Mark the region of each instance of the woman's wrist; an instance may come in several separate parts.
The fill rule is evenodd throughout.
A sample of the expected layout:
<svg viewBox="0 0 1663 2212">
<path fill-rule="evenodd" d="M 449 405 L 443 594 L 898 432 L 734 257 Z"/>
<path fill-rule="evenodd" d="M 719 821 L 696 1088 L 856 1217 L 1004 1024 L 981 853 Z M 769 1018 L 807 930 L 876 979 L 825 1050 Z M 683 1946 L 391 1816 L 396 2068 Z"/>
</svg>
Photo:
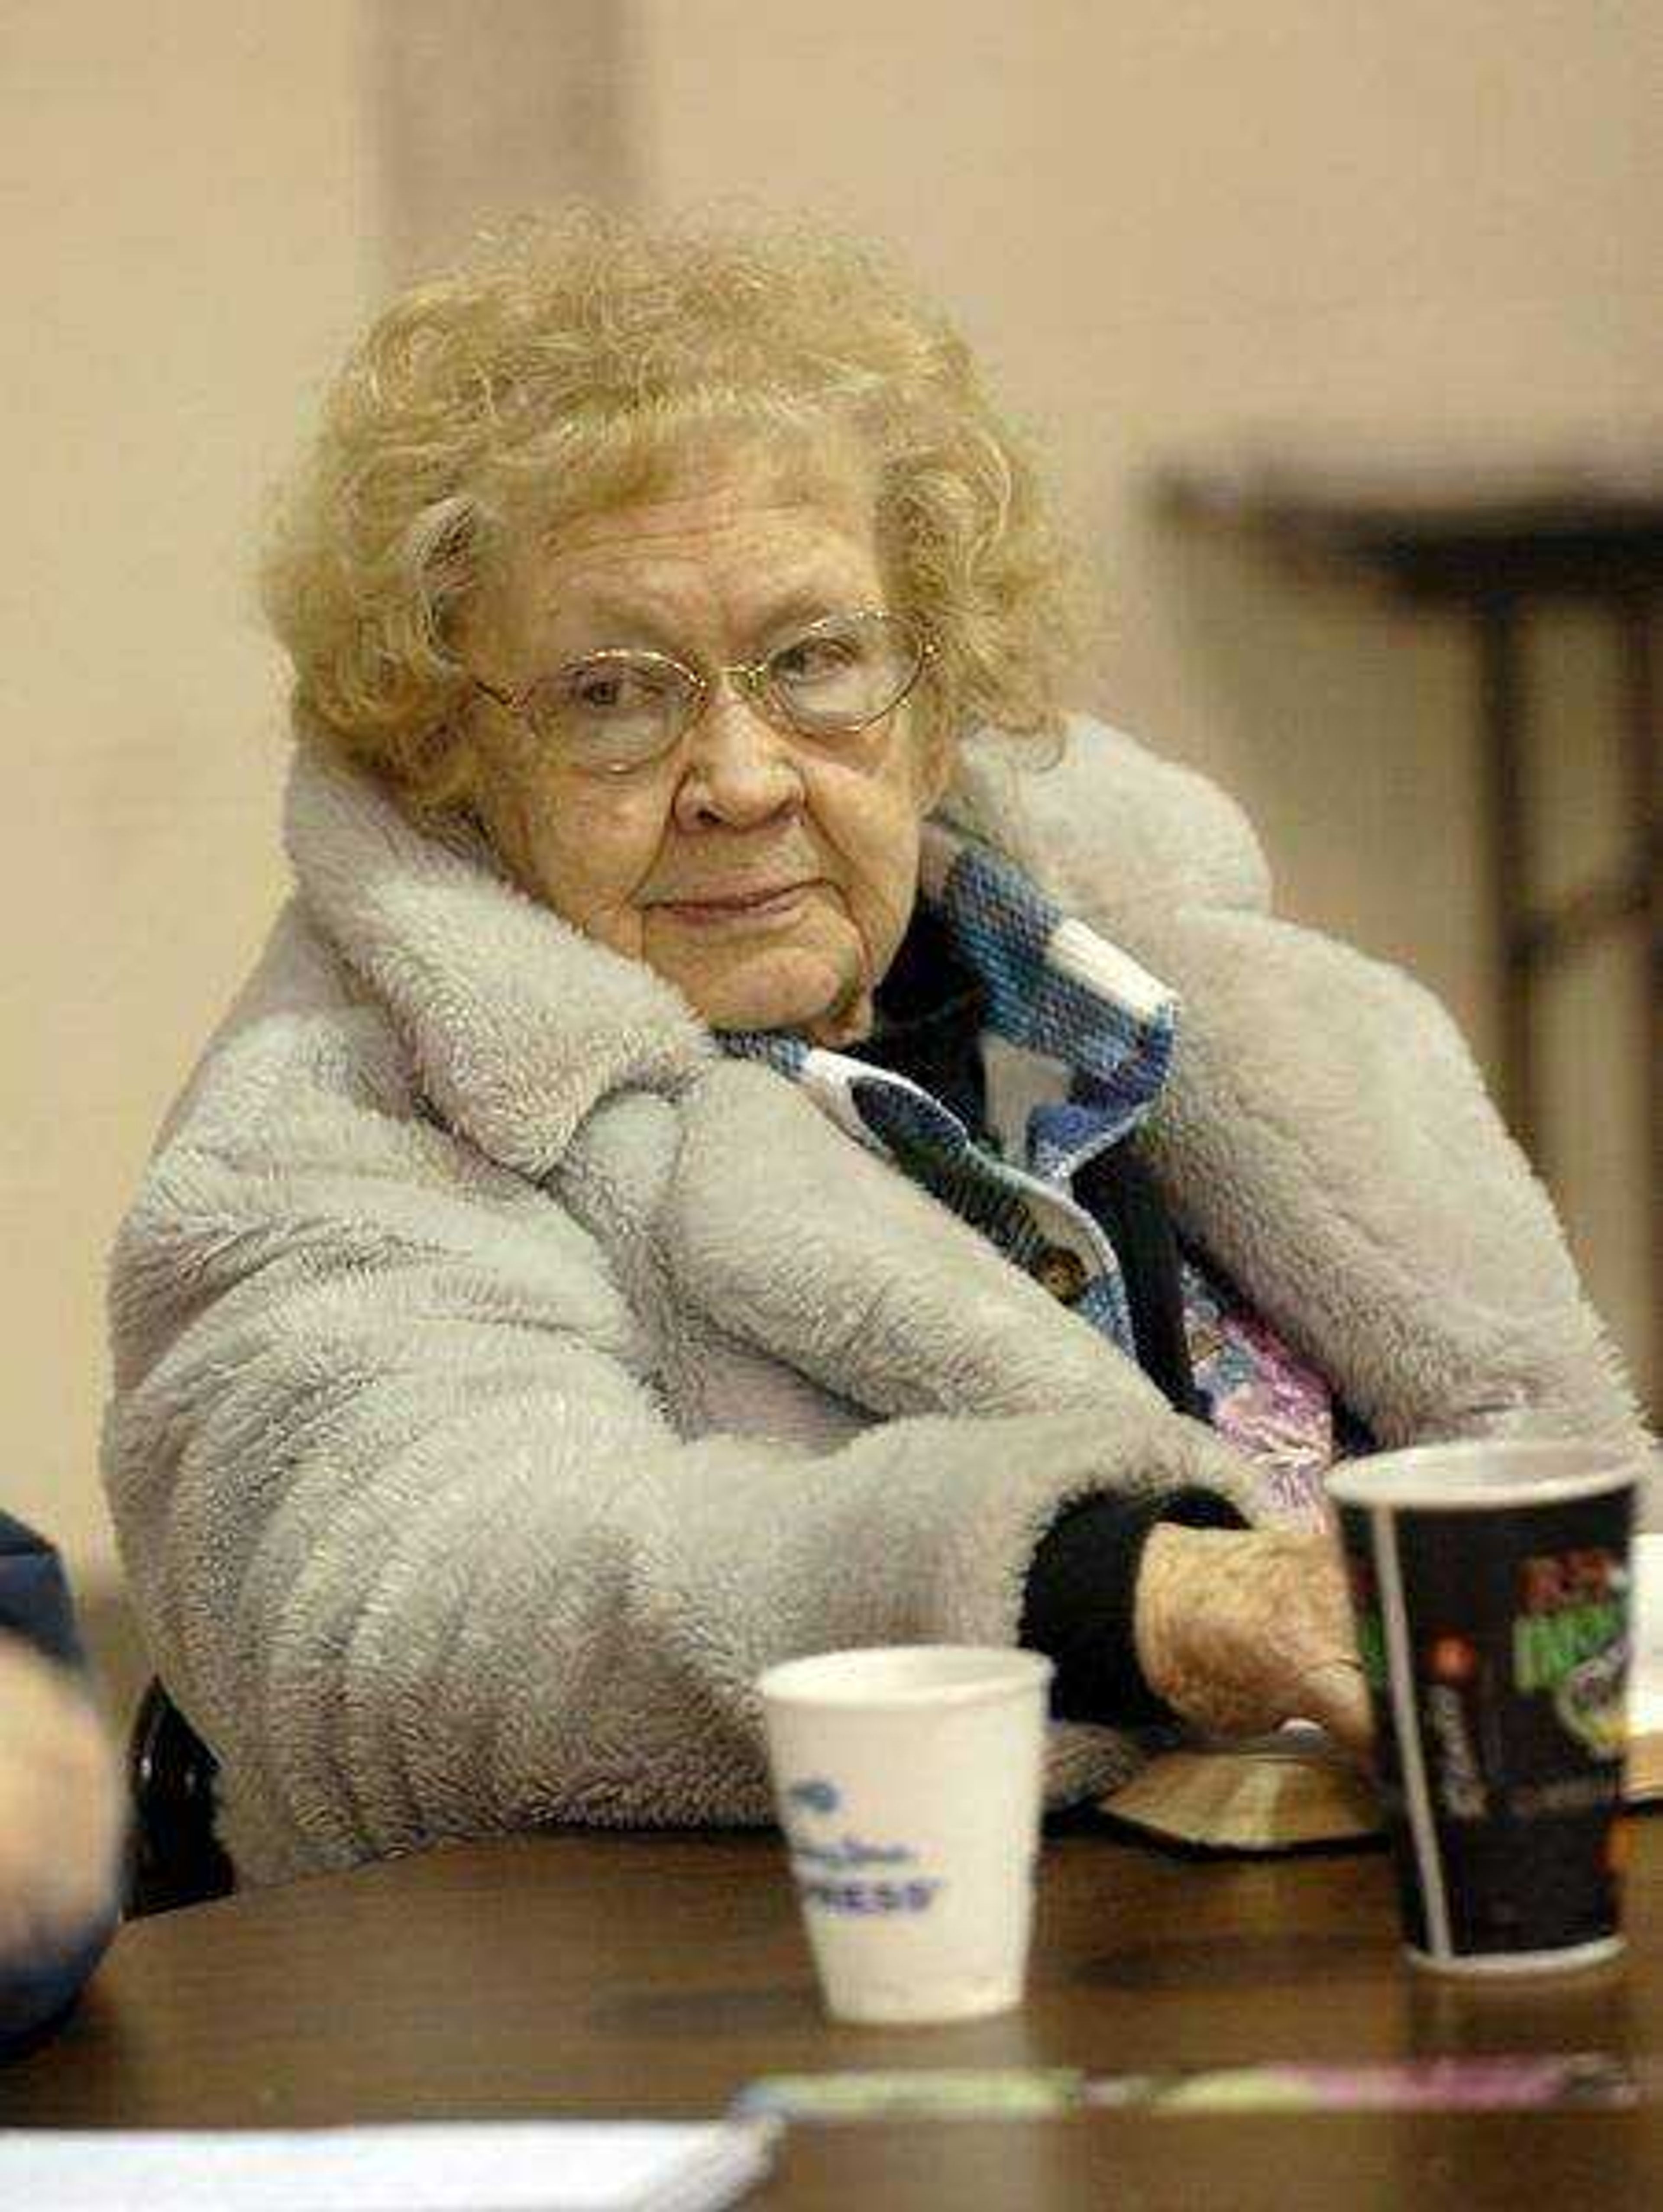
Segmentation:
<svg viewBox="0 0 1663 2212">
<path fill-rule="evenodd" d="M 1151 1493 L 1096 1492 L 1064 1508 L 1036 1550 L 1026 1583 L 1020 1642 L 1051 1658 L 1057 1668 L 1052 1711 L 1060 1719 L 1128 1728 L 1173 1724 L 1177 1716 L 1152 1690 L 1139 1662 L 1133 1628 L 1134 1605 L 1145 1550 L 1152 1534 L 1170 1520 L 1194 1526 L 1240 1528 L 1243 1523 L 1234 1506 L 1216 1492 L 1195 1486 Z"/>
<path fill-rule="evenodd" d="M 1233 1679 L 1219 1664 L 1220 1652 L 1211 1638 L 1197 1631 L 1197 1591 L 1221 1597 L 1231 1576 L 1251 1565 L 1252 1553 L 1231 1548 L 1220 1551 L 1215 1533 L 1167 1523 L 1153 1530 L 1144 1549 L 1132 1610 L 1133 1641 L 1141 1670 L 1152 1690 L 1183 1717 L 1219 1734 L 1248 1734 L 1262 1724 L 1262 1699 L 1256 1684 Z"/>
</svg>

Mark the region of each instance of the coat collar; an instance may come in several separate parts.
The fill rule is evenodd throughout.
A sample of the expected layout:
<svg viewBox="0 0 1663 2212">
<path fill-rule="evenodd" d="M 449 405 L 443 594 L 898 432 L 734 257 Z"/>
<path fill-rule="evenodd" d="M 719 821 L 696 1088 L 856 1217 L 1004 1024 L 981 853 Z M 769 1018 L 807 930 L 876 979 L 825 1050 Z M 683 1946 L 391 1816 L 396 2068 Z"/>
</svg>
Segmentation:
<svg viewBox="0 0 1663 2212">
<path fill-rule="evenodd" d="M 302 900 L 313 921 L 405 1038 L 424 1094 L 448 1124 L 504 1165 L 539 1180 L 553 1171 L 584 1119 L 606 1096 L 624 1087 L 673 1095 L 710 1066 L 721 1048 L 676 988 L 645 967 L 583 936 L 513 884 L 478 832 L 417 830 L 369 778 L 299 748 L 286 800 L 285 841 Z M 1033 1048 L 1068 1056 L 1075 1070 L 1075 1096 L 1050 1131 L 1034 1133 L 1047 1167 L 1077 1162 L 1142 1115 L 1164 1075 L 1174 1009 L 1161 1010 L 1162 990 L 1101 934 L 1065 915 L 1027 875 L 1048 848 L 1044 802 L 1033 810 L 994 754 L 972 751 L 944 818 L 926 827 L 921 895 L 941 902 L 959 939 L 993 988 L 992 1025 Z M 1070 830 L 1057 875 L 1066 888 L 1081 872 L 1099 886 L 1138 882 L 1150 839 L 1170 847 L 1173 863 L 1252 875 L 1258 851 L 1243 827 L 1234 854 L 1224 815 L 1203 836 L 1173 835 L 1185 789 L 1208 787 L 1100 726 L 1075 717 L 1058 793 Z M 1081 813 L 1101 826 L 1098 846 L 1081 839 Z"/>
<path fill-rule="evenodd" d="M 412 1054 L 422 1091 L 448 1124 L 504 1165 L 539 1180 L 556 1168 L 580 1124 L 601 1098 L 622 1087 L 673 1093 L 716 1056 L 715 1041 L 676 990 L 647 968 L 583 936 L 525 894 L 504 875 L 482 835 L 458 831 L 442 838 L 416 830 L 367 778 L 300 750 L 293 763 L 286 802 L 285 840 L 301 896 L 315 924 L 394 1023 Z"/>
</svg>

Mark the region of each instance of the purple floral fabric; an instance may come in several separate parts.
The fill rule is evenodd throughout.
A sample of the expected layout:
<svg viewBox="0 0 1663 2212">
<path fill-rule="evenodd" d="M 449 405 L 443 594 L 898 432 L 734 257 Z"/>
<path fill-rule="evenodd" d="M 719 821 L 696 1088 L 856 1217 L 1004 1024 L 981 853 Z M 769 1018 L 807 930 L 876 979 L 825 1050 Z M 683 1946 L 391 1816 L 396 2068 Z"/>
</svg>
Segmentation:
<svg viewBox="0 0 1663 2212">
<path fill-rule="evenodd" d="M 1290 1521 L 1314 1525 L 1323 1522 L 1327 1510 L 1321 1477 L 1338 1454 L 1332 1393 L 1320 1372 L 1300 1358 L 1225 1282 L 1186 1255 L 1182 1268 L 1185 1312 L 1194 1382 L 1210 1424 L 1260 1468 L 1267 1509 Z"/>
</svg>

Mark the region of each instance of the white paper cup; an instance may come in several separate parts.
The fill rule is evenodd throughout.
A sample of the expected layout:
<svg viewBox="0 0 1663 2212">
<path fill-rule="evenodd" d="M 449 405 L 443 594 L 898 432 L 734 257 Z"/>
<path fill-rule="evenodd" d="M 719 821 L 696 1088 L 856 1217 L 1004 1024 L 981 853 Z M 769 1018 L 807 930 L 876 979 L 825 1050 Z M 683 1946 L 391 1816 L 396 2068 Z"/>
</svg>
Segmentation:
<svg viewBox="0 0 1663 2212">
<path fill-rule="evenodd" d="M 760 1677 L 776 1798 L 826 2005 L 835 2018 L 866 2023 L 917 2023 L 971 2018 L 1010 2009 L 1021 2001 L 1031 1932 L 1050 1661 L 1030 1650 L 947 1646 L 905 1646 L 826 1654 L 781 1664 Z"/>
</svg>

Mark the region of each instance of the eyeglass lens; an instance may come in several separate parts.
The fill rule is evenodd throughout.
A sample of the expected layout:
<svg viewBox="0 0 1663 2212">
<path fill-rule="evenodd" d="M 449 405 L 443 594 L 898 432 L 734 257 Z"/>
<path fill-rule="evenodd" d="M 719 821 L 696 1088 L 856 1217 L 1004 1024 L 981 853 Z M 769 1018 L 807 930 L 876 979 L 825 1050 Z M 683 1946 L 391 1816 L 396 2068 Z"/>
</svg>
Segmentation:
<svg viewBox="0 0 1663 2212">
<path fill-rule="evenodd" d="M 699 708 L 700 686 L 692 673 L 660 654 L 612 650 L 587 657 L 537 686 L 525 704 L 539 735 L 579 765 L 618 769 L 646 762 L 674 745 Z M 900 616 L 869 611 L 825 618 L 777 647 L 763 665 L 757 703 L 810 735 L 850 732 L 879 719 L 903 697 L 917 678 L 923 657 L 923 643 L 912 625 Z"/>
</svg>

